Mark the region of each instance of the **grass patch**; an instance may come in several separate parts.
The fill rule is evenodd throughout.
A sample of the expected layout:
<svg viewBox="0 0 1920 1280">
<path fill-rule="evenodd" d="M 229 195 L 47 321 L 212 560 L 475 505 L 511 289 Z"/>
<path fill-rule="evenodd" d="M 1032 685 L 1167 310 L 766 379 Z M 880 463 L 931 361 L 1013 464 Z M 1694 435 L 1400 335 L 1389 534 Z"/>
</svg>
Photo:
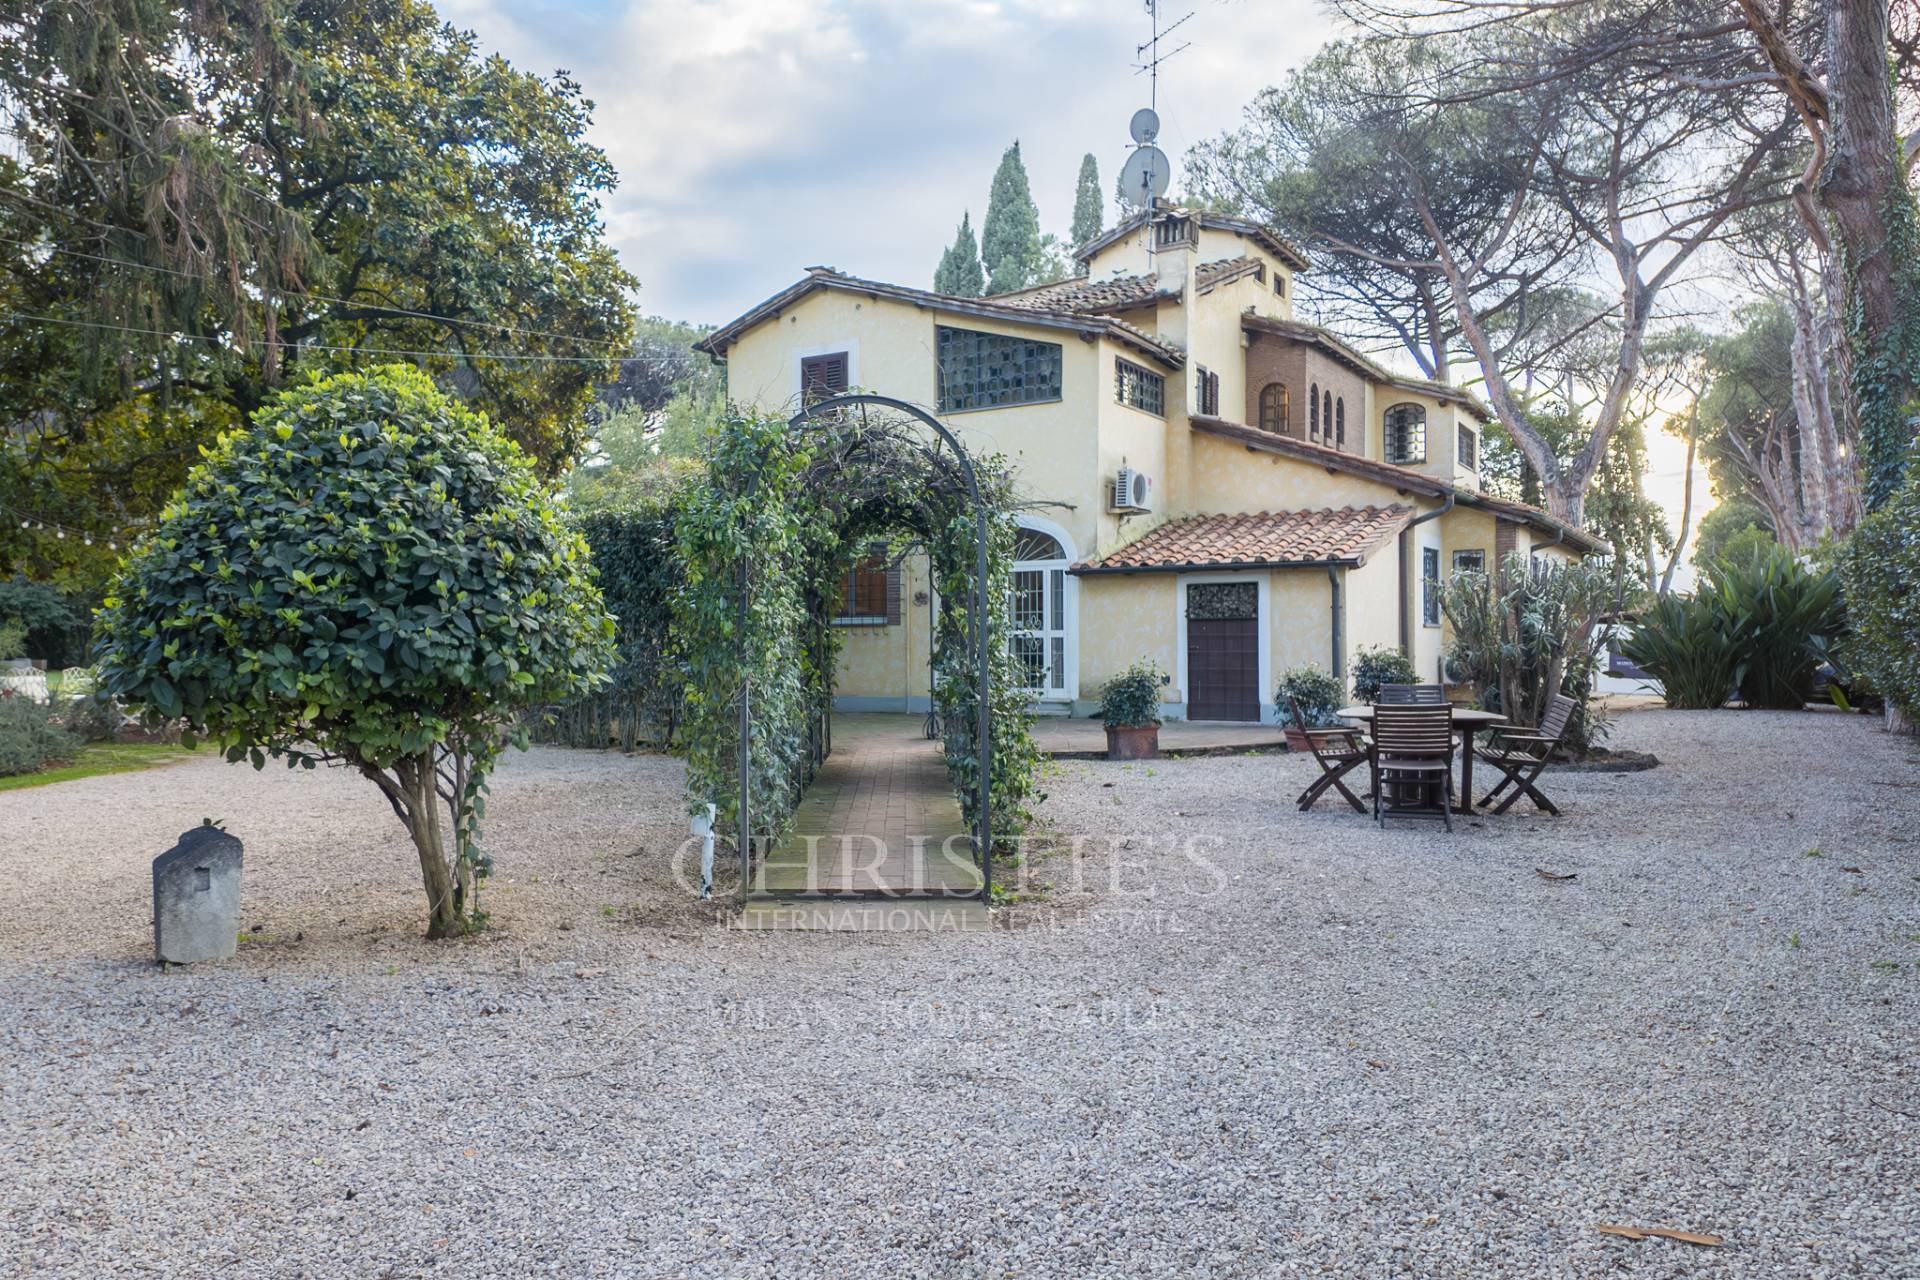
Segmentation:
<svg viewBox="0 0 1920 1280">
<path fill-rule="evenodd" d="M 31 773 L 0 777 L 0 792 L 111 774 L 143 770 L 191 758 L 195 752 L 176 744 L 124 743 L 101 743 L 87 746 L 71 761 Z"/>
</svg>

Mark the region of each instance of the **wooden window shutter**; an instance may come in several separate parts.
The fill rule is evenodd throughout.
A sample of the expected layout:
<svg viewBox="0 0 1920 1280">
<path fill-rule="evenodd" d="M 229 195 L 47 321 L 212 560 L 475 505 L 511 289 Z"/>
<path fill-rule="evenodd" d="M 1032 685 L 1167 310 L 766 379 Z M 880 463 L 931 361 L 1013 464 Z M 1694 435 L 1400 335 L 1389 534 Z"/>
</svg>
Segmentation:
<svg viewBox="0 0 1920 1280">
<path fill-rule="evenodd" d="M 807 357 L 802 360 L 801 373 L 803 396 L 806 403 L 812 403 L 844 393 L 848 390 L 848 355 L 844 351 L 826 355 Z"/>
<path fill-rule="evenodd" d="M 885 615 L 888 626 L 898 626 L 902 620 L 902 606 L 903 566 L 898 563 L 893 563 L 886 569 L 885 590 Z"/>
</svg>

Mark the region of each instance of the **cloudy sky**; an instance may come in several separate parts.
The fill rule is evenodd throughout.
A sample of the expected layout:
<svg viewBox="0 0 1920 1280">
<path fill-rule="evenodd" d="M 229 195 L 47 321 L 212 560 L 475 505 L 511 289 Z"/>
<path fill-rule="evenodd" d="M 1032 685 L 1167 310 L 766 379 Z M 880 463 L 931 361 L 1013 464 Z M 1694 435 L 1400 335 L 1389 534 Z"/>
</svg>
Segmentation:
<svg viewBox="0 0 1920 1280">
<path fill-rule="evenodd" d="M 1044 228 L 1065 235 L 1080 157 L 1095 153 L 1107 192 L 1130 147 L 1126 123 L 1147 100 L 1147 80 L 1134 72 L 1135 49 L 1150 33 L 1144 0 L 439 0 L 442 14 L 527 71 L 571 71 L 597 105 L 595 135 L 622 175 L 606 210 L 610 232 L 626 266 L 640 279 L 646 312 L 713 324 L 738 314 L 817 263 L 924 287 L 964 208 L 979 226 L 993 169 L 1007 144 L 1020 140 Z M 1164 22 L 1193 13 L 1167 45 L 1192 44 L 1168 62 L 1161 79 L 1162 146 L 1177 160 L 1188 144 L 1232 126 L 1253 94 L 1305 59 L 1334 29 L 1316 0 L 1162 0 Z"/>
<path fill-rule="evenodd" d="M 1107 195 L 1130 147 L 1127 120 L 1147 99 L 1147 78 L 1135 72 L 1136 48 L 1151 30 L 1143 0 L 438 0 L 440 12 L 527 71 L 568 70 L 597 104 L 593 139 L 610 155 L 622 178 L 605 211 L 612 240 L 641 287 L 642 310 L 680 320 L 717 323 L 734 317 L 819 263 L 874 278 L 925 286 L 964 209 L 980 223 L 993 170 L 1007 144 L 1020 140 L 1044 229 L 1065 236 L 1080 157 L 1094 153 Z M 1168 60 L 1158 86 L 1163 146 L 1178 164 L 1187 146 L 1235 126 L 1245 105 L 1337 32 L 1319 0 L 1162 0 L 1163 24 L 1192 13 L 1163 47 L 1191 46 Z M 1677 517 L 1685 458 L 1679 440 L 1655 432 L 1648 490 Z"/>
</svg>

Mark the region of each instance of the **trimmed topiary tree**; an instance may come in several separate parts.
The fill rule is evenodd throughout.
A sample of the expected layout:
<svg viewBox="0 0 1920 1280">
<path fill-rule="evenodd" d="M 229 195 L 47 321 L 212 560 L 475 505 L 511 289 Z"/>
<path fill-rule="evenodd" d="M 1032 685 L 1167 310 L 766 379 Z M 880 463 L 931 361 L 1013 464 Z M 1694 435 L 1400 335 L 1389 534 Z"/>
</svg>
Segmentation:
<svg viewBox="0 0 1920 1280">
<path fill-rule="evenodd" d="M 507 743 L 525 746 L 517 712 L 528 704 L 560 701 L 601 681 L 612 654 L 613 627 L 590 576 L 588 551 L 517 446 L 485 420 L 444 395 L 418 369 L 390 366 L 322 379 L 282 394 L 246 428 L 223 436 L 130 555 L 99 615 L 101 686 L 116 699 L 216 743 L 231 761 L 283 757 L 290 767 L 336 763 L 355 768 L 379 787 L 416 844 L 428 903 L 428 935 L 436 938 L 469 932 L 481 922 L 475 893 L 490 864 L 476 841 L 490 771 Z"/>
</svg>

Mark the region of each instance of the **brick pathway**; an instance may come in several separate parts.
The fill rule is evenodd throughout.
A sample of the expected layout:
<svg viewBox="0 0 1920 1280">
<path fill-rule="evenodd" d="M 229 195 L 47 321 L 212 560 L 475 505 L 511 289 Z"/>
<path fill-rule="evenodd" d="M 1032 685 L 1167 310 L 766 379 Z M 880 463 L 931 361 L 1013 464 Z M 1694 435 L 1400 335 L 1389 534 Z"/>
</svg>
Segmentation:
<svg viewBox="0 0 1920 1280">
<path fill-rule="evenodd" d="M 842 714 L 833 719 L 833 751 L 799 806 L 792 833 L 773 848 L 756 875 L 755 892 L 959 896 L 979 893 L 981 881 L 957 798 L 951 788 L 938 744 L 924 739 L 919 716 Z"/>
</svg>

